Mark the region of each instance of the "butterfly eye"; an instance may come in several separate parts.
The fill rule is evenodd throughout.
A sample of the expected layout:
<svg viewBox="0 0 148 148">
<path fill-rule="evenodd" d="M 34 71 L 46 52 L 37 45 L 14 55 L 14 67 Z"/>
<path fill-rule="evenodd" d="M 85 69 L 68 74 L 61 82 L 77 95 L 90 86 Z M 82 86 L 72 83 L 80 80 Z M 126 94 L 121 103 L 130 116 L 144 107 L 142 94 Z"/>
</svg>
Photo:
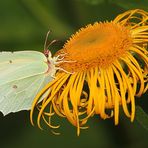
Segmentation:
<svg viewBox="0 0 148 148">
<path fill-rule="evenodd" d="M 50 57 L 51 57 L 51 53 L 50 50 L 46 49 L 44 49 L 44 54 L 47 58 Z"/>
</svg>

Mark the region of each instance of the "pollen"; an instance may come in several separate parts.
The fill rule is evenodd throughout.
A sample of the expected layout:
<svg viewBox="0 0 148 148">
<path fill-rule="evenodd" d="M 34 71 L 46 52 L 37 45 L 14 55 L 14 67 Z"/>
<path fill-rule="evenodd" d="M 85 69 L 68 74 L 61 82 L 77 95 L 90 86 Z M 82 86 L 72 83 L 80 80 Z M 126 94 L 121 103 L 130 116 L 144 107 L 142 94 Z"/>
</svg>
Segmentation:
<svg viewBox="0 0 148 148">
<path fill-rule="evenodd" d="M 73 72 L 90 69 L 90 68 L 98 66 L 100 67 L 104 67 L 104 68 L 109 66 L 116 60 L 120 57 L 124 57 L 124 56 L 126 52 L 132 44 L 132 40 L 130 30 L 127 28 L 118 24 L 116 24 L 112 22 L 105 22 L 103 23 L 94 23 L 92 26 L 91 24 L 81 29 L 68 40 L 64 47 L 60 52 L 62 52 L 67 53 L 65 57 L 66 61 L 76 61 L 69 63 L 65 63 L 61 66 L 68 71 Z"/>
</svg>

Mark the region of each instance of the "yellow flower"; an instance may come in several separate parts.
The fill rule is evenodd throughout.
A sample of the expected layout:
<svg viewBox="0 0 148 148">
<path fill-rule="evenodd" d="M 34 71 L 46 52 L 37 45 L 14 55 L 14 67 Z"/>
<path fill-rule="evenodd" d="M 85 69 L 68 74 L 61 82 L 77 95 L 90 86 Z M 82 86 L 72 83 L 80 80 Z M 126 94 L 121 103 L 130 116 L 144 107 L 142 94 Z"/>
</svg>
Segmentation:
<svg viewBox="0 0 148 148">
<path fill-rule="evenodd" d="M 88 128 L 84 126 L 90 117 L 97 114 L 104 119 L 114 116 L 115 125 L 117 125 L 119 121 L 119 106 L 121 105 L 125 114 L 133 121 L 135 114 L 135 96 L 140 96 L 147 90 L 148 58 L 148 53 L 146 49 L 148 45 L 148 13 L 142 10 L 137 9 L 135 10 L 131 10 L 117 16 L 113 21 L 107 22 L 90 24 L 83 28 L 82 28 L 68 40 L 64 46 L 56 55 L 61 56 L 63 60 L 59 65 L 60 69 L 56 74 L 56 78 L 46 86 L 42 90 L 36 97 L 33 104 L 30 115 L 32 124 L 34 123 L 32 118 L 35 106 L 37 106 L 38 110 L 37 124 L 41 128 L 40 122 L 42 118 L 51 128 L 57 128 L 57 126 L 52 126 L 50 120 L 53 114 L 56 114 L 69 120 L 71 124 L 77 127 L 77 134 L 79 135 L 81 129 Z M 44 97 L 44 100 L 38 104 L 41 97 Z"/>
</svg>

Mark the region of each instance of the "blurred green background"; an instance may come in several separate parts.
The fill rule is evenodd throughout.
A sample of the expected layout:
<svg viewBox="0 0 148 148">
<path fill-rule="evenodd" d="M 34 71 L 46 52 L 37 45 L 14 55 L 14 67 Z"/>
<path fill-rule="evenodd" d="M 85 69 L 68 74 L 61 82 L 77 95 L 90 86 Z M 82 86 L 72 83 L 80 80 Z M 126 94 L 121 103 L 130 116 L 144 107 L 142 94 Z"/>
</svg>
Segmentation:
<svg viewBox="0 0 148 148">
<path fill-rule="evenodd" d="M 51 47 L 50 48 L 52 53 L 61 48 L 66 40 L 70 37 L 70 35 L 76 31 L 81 27 L 93 22 L 98 21 L 112 20 L 116 15 L 129 9 L 140 8 L 148 11 L 148 0 L 84 0 L 12 0 L 0 0 L 0 51 L 5 50 L 36 50 L 43 51 L 43 46 L 46 34 L 48 30 L 52 31 L 49 37 L 49 41 L 56 39 L 60 41 Z M 123 115 L 121 110 L 120 123 L 118 126 L 114 126 L 113 119 L 102 121 L 97 115 L 89 121 L 90 128 L 86 130 L 82 130 L 79 137 L 76 136 L 76 129 L 65 120 L 63 118 L 61 122 L 62 126 L 58 131 L 62 134 L 59 136 L 55 136 L 48 130 L 41 131 L 36 127 L 32 127 L 29 120 L 29 112 L 24 111 L 14 114 L 10 114 L 3 118 L 2 112 L 0 115 L 0 148 L 33 148 L 48 147 L 55 148 L 62 147 L 69 148 L 67 147 L 76 148 L 109 148 L 148 148 L 148 131 L 143 128 L 136 120 L 132 123 Z M 144 110 L 148 113 L 147 103 L 148 105 L 148 95 L 144 94 L 139 100 L 138 97 L 136 103 L 141 105 Z"/>
</svg>

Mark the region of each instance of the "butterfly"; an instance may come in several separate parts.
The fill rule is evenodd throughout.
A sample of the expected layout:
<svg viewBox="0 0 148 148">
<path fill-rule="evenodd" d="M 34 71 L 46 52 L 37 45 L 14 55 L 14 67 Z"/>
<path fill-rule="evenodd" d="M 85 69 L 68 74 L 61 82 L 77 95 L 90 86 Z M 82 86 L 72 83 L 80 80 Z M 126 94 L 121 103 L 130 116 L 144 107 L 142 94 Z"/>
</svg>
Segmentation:
<svg viewBox="0 0 148 148">
<path fill-rule="evenodd" d="M 49 49 L 48 49 L 50 45 L 57 41 L 53 40 L 50 44 L 47 45 L 47 39 L 49 35 L 50 31 L 48 31 L 46 37 L 44 45 L 44 51 L 43 53 L 36 51 L 30 51 L 32 50 L 25 51 L 5 52 L 6 51 L 0 52 L 0 111 L 4 114 L 2 115 L 6 115 L 12 112 L 17 112 L 23 110 L 30 110 L 33 100 L 39 91 L 48 83 L 54 79 L 56 71 L 57 71 L 58 67 L 56 65 L 61 61 L 60 56 L 54 57 L 52 57 L 52 55 Z M 42 96 L 41 99 L 42 100 L 45 96 Z"/>
</svg>

